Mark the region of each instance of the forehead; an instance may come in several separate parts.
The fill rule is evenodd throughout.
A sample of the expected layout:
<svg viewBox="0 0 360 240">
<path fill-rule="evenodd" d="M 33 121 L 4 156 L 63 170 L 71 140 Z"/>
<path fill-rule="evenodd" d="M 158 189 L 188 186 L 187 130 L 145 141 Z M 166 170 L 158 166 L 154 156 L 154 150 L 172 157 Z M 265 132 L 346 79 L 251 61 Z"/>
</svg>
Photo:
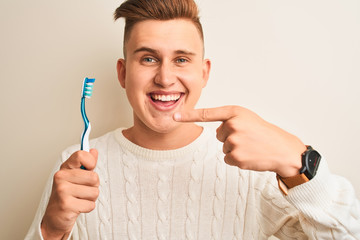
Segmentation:
<svg viewBox="0 0 360 240">
<path fill-rule="evenodd" d="M 146 20 L 135 24 L 126 43 L 126 49 L 127 55 L 133 53 L 137 49 L 143 47 L 148 47 L 162 52 L 183 50 L 193 52 L 196 54 L 203 55 L 203 42 L 200 34 L 197 28 L 190 20 L 182 19 L 176 19 L 174 20 Z"/>
</svg>

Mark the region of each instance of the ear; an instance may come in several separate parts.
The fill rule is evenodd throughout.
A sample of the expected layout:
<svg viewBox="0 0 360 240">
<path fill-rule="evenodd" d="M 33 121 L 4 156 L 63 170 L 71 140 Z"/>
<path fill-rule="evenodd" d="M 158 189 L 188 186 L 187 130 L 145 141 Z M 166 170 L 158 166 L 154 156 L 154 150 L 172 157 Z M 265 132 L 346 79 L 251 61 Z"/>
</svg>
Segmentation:
<svg viewBox="0 0 360 240">
<path fill-rule="evenodd" d="M 205 87 L 208 81 L 211 67 L 211 61 L 208 59 L 204 59 L 203 62 L 203 88 Z"/>
<path fill-rule="evenodd" d="M 124 89 L 125 87 L 125 82 L 126 70 L 126 66 L 125 59 L 119 59 L 117 62 L 117 70 L 118 80 L 120 84 Z"/>
</svg>

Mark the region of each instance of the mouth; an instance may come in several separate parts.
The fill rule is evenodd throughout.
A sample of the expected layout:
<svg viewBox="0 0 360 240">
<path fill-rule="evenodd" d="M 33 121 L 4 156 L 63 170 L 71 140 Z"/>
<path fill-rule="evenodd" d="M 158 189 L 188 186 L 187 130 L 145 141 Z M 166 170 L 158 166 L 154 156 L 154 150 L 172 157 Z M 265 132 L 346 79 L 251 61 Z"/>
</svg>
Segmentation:
<svg viewBox="0 0 360 240">
<path fill-rule="evenodd" d="M 150 98 L 152 103 L 157 109 L 162 110 L 171 110 L 177 106 L 177 104 L 184 94 L 180 92 L 151 92 L 149 95 Z"/>
</svg>

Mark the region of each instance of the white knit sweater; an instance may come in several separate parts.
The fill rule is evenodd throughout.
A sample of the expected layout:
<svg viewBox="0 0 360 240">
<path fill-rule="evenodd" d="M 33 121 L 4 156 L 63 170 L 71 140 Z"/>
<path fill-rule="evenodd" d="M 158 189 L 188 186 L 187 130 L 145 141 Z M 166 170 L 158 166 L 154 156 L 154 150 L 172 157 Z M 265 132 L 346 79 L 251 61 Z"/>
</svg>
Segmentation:
<svg viewBox="0 0 360 240">
<path fill-rule="evenodd" d="M 202 240 L 213 239 L 266 239 L 273 234 L 281 239 L 360 239 L 360 205 L 349 182 L 343 178 L 330 174 L 325 161 L 321 163 L 317 176 L 309 182 L 291 189 L 288 196 L 284 197 L 278 188 L 274 173 L 247 171 L 227 165 L 223 162 L 222 144 L 215 139 L 215 131 L 205 128 L 201 136 L 188 146 L 175 150 L 159 151 L 146 149 L 132 143 L 123 136 L 121 128 L 92 141 L 91 145 L 100 152 L 96 171 L 100 178 L 100 193 L 95 210 L 87 214 L 80 214 L 73 229 L 71 239 L 198 239 Z M 41 239 L 40 224 L 51 192 L 52 178 L 49 179 L 36 216 L 26 239 Z M 75 146 L 66 150 L 54 170 L 58 170 L 61 163 L 79 148 Z"/>
</svg>

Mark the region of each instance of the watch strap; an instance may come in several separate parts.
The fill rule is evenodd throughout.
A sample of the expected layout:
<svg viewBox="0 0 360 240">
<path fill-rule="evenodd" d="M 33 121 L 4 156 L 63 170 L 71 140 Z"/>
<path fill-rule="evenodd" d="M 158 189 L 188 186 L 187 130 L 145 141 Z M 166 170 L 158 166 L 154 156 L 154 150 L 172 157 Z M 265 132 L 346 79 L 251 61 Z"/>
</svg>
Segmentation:
<svg viewBox="0 0 360 240">
<path fill-rule="evenodd" d="M 301 184 L 308 182 L 309 180 L 304 173 L 302 173 L 295 176 L 284 178 L 278 175 L 277 176 L 278 184 L 281 191 L 286 195 L 288 194 L 288 189 L 292 188 Z"/>
</svg>

